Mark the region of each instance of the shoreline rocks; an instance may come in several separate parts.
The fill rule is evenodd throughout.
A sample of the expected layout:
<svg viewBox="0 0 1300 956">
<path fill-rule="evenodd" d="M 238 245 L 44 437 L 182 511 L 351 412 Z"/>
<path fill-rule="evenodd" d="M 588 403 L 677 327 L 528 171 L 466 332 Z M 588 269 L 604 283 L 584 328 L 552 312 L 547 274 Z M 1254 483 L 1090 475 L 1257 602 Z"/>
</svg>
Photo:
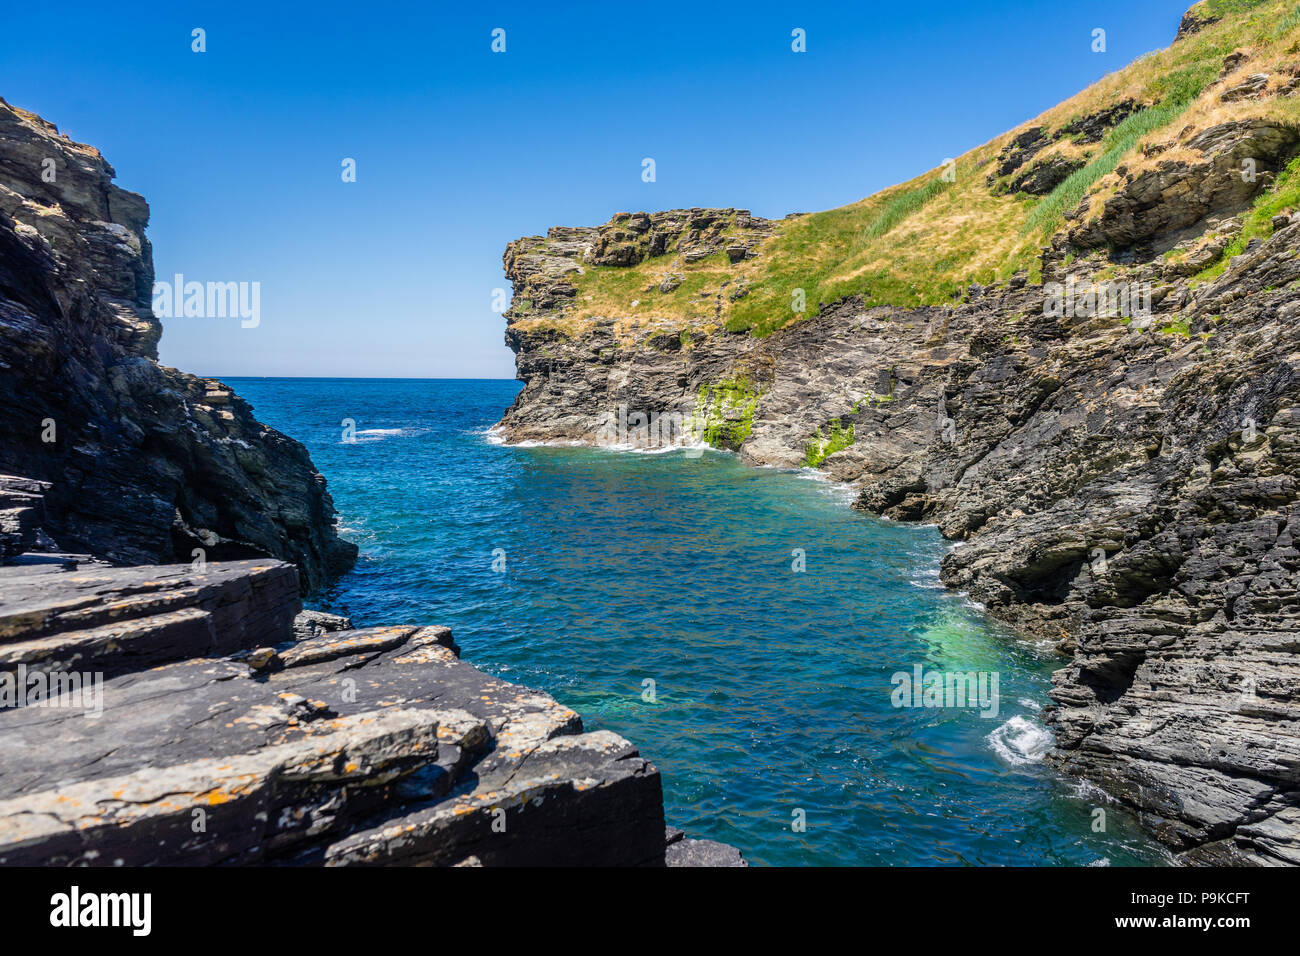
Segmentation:
<svg viewBox="0 0 1300 956">
<path fill-rule="evenodd" d="M 545 694 L 492 678 L 461 661 L 449 628 L 429 626 L 352 628 L 346 618 L 301 609 L 295 568 L 276 560 L 119 568 L 85 556 L 27 552 L 0 566 L 0 850 L 0 865 L 722 865 L 744 865 L 737 851 L 712 841 L 693 841 L 665 828 L 659 771 L 626 740 L 608 731 L 585 732 L 580 715 Z"/>
</svg>

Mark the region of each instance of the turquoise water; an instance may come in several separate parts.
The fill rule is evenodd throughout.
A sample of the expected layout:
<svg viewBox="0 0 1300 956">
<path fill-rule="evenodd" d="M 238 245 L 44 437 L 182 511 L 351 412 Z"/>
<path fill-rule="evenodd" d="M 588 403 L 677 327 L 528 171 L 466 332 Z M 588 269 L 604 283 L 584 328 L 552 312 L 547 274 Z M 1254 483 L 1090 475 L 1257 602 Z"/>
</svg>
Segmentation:
<svg viewBox="0 0 1300 956">
<path fill-rule="evenodd" d="M 1055 776 L 1040 760 L 1050 739 L 1037 717 L 1059 659 L 1001 630 L 962 598 L 938 587 L 937 566 L 948 545 L 934 529 L 885 522 L 849 509 L 845 491 L 807 474 L 746 467 L 729 454 L 640 454 L 573 448 L 500 446 L 485 434 L 520 387 L 509 381 L 230 380 L 263 420 L 304 442 L 329 482 L 347 536 L 361 547 L 359 565 L 316 603 L 323 609 L 350 614 L 356 624 L 437 623 L 452 626 L 466 660 L 505 679 L 545 690 L 583 714 L 588 729 L 610 728 L 632 740 L 663 772 L 667 819 L 692 834 L 733 843 L 755 864 L 914 864 L 1118 865 L 1161 862 L 1160 854 L 1127 817 L 1075 782 Z M 891 676 L 917 667 L 998 675 L 997 715 L 984 717 L 978 707 L 894 707 Z M 1094 807 L 1106 807 L 1106 832 L 1093 832 Z M 341 441 L 344 418 L 355 420 L 356 442 Z M 793 570 L 801 549 L 805 571 Z"/>
</svg>

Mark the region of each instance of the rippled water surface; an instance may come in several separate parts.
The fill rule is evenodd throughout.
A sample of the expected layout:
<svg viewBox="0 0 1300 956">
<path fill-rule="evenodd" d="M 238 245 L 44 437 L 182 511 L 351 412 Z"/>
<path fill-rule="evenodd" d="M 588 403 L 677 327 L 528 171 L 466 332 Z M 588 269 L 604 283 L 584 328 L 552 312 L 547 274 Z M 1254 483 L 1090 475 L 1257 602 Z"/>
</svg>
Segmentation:
<svg viewBox="0 0 1300 956">
<path fill-rule="evenodd" d="M 509 381 L 230 379 L 262 419 L 304 442 L 329 482 L 347 537 L 361 545 L 359 565 L 316 604 L 352 616 L 356 624 L 435 623 L 451 625 L 466 660 L 505 679 L 543 689 L 582 713 L 588 729 L 609 728 L 631 739 L 663 772 L 668 820 L 692 834 L 733 843 L 755 864 L 1127 864 L 1160 862 L 1161 857 L 1130 819 L 1075 782 L 1057 777 L 1040 759 L 1051 739 L 1037 717 L 1059 660 L 1001 630 L 968 603 L 938 586 L 938 562 L 948 546 L 934 529 L 888 523 L 852 510 L 843 491 L 808 474 L 747 467 L 728 454 L 650 454 L 492 444 L 487 432 L 520 387 Z M 989 717 L 976 708 L 897 708 L 891 702 L 892 674 L 928 670 L 997 673 L 998 713 Z M 355 420 L 356 443 L 341 441 L 344 418 Z M 1106 807 L 1105 832 L 1095 832 L 1096 807 Z M 792 570 L 799 549 L 807 570 Z M 791 827 L 802 812 L 806 832 Z"/>
</svg>

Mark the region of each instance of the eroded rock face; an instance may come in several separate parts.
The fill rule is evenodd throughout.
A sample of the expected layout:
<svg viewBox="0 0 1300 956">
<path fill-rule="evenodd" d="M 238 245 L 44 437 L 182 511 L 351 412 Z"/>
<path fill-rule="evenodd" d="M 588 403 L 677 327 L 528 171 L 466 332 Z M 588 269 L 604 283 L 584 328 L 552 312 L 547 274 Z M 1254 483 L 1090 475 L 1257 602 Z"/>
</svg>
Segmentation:
<svg viewBox="0 0 1300 956">
<path fill-rule="evenodd" d="M 1080 143 L 1099 143 L 1109 131 L 1129 116 L 1143 108 L 1136 100 L 1126 99 L 1100 111 L 1080 117 L 1062 128 L 1060 134 L 1076 138 Z"/>
<path fill-rule="evenodd" d="M 1000 150 L 993 170 L 986 178 L 987 184 L 1001 193 L 1022 193 L 1039 196 L 1047 195 L 1076 171 L 1084 167 L 1094 153 L 1087 149 L 1080 154 L 1063 155 L 1049 148 L 1055 144 L 1067 141 L 1090 146 L 1100 143 L 1109 132 L 1131 115 L 1141 110 L 1143 105 L 1134 99 L 1125 99 L 1098 111 L 1080 116 L 1053 131 L 1042 125 L 1032 126 L 1016 135 Z"/>
<path fill-rule="evenodd" d="M 1175 37 L 1176 42 L 1196 33 L 1208 26 L 1218 22 L 1220 18 L 1209 13 L 1204 4 L 1197 3 L 1183 15 Z"/>
<path fill-rule="evenodd" d="M 1185 144 L 1200 159 L 1163 161 L 1154 169 L 1126 176 L 1118 193 L 1107 199 L 1100 215 L 1073 229 L 1068 242 L 1080 249 L 1149 247 L 1151 252 L 1162 252 L 1191 233 L 1199 232 L 1212 215 L 1227 216 L 1240 210 L 1273 181 L 1278 171 L 1300 147 L 1300 130 L 1262 118 L 1221 123 L 1197 133 Z M 1248 161 L 1249 175 L 1242 175 Z"/>
<path fill-rule="evenodd" d="M 12 671 L 19 663 L 48 670 L 82 669 L 114 674 L 194 656 L 233 652 L 273 642 L 291 626 L 300 608 L 295 568 L 280 561 L 244 561 L 215 563 L 198 571 L 189 565 L 120 568 L 71 556 L 40 553 L 0 570 L 0 673 Z"/>
<path fill-rule="evenodd" d="M 0 469 L 47 482 L 45 528 L 63 548 L 126 563 L 186 561 L 201 547 L 209 560 L 274 556 L 297 564 L 304 591 L 314 589 L 354 560 L 356 547 L 337 538 L 333 503 L 303 446 L 255 420 L 250 406 L 221 384 L 157 365 L 161 325 L 151 312 L 153 265 L 145 230 L 149 209 L 142 197 L 113 185 L 114 171 L 95 149 L 71 142 L 48 123 L 0 101 Z"/>
<path fill-rule="evenodd" d="M 44 496 L 49 490 L 49 483 L 0 474 L 0 562 L 36 547 L 38 535 L 45 519 L 44 510 Z"/>
<path fill-rule="evenodd" d="M 1087 165 L 1085 160 L 1072 160 L 1062 157 L 1052 157 L 1040 162 L 1034 163 L 1010 180 L 1007 186 L 1007 192 L 1020 192 L 1036 196 L 1043 196 L 1048 194 L 1078 170 Z"/>
<path fill-rule="evenodd" d="M 1007 176 L 1023 166 L 1053 141 L 1043 126 L 1034 126 L 1017 135 L 1000 151 L 995 174 L 990 175 L 990 182 L 998 176 Z"/>
<path fill-rule="evenodd" d="M 1300 712 L 1300 553 L 1296 549 L 1300 464 L 1300 219 L 1281 218 L 1271 238 L 1253 242 L 1218 279 L 1194 288 L 1157 259 L 1131 267 L 1123 281 L 1147 285 L 1153 314 L 1147 317 L 1045 309 L 1045 288 L 1020 282 L 972 292 L 963 305 L 914 309 L 870 308 L 851 298 L 762 339 L 723 332 L 692 336 L 685 347 L 674 330 L 648 329 L 640 336 L 616 336 L 612 322 L 572 337 L 511 335 L 525 388 L 502 422 L 507 437 L 609 443 L 601 424 L 618 408 L 691 414 L 703 390 L 744 377 L 758 396 L 739 455 L 755 463 L 797 467 L 832 423 L 853 431 L 852 443 L 821 462 L 828 475 L 857 486 L 859 507 L 897 519 L 933 522 L 961 544 L 942 561 L 942 578 L 1029 634 L 1056 642 L 1070 662 L 1057 674 L 1047 719 L 1057 732 L 1056 764 L 1098 783 L 1130 807 L 1186 862 L 1300 863 L 1300 759 L 1294 727 Z M 1065 282 L 1067 270 L 1057 248 L 1044 258 L 1045 279 Z M 1068 267 L 1079 278 L 1109 264 L 1102 253 Z"/>
</svg>

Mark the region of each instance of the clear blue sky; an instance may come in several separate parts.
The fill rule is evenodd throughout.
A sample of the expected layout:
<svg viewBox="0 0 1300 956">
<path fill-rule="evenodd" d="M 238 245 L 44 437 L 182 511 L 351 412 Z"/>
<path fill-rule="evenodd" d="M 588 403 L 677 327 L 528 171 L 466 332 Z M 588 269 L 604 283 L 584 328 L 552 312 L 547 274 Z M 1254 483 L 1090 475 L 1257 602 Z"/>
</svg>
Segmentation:
<svg viewBox="0 0 1300 956">
<path fill-rule="evenodd" d="M 490 4 L 281 3 L 144 4 L 100 2 L 9 3 L 0 39 L 0 95 L 100 149 L 117 170 L 119 185 L 143 193 L 152 205 L 151 234 L 158 278 L 261 282 L 261 325 L 248 330 L 232 319 L 170 319 L 164 325 L 162 361 L 204 375 L 513 377 L 513 357 L 503 343 L 503 319 L 490 308 L 506 241 L 560 224 L 597 225 L 615 212 L 693 206 L 737 206 L 768 217 L 841 205 L 918 174 L 1024 121 L 1143 53 L 1169 44 L 1188 0 L 923 2 Z M 357 183 L 340 181 L 342 158 L 357 159 Z M 791 29 L 807 31 L 807 53 L 791 53 Z M 506 29 L 507 53 L 491 53 L 491 30 Z M 190 52 L 194 27 L 206 29 L 207 53 Z M 1107 29 L 1107 53 L 1090 51 L 1095 27 Z M 641 159 L 657 162 L 657 182 L 641 182 Z"/>
</svg>

